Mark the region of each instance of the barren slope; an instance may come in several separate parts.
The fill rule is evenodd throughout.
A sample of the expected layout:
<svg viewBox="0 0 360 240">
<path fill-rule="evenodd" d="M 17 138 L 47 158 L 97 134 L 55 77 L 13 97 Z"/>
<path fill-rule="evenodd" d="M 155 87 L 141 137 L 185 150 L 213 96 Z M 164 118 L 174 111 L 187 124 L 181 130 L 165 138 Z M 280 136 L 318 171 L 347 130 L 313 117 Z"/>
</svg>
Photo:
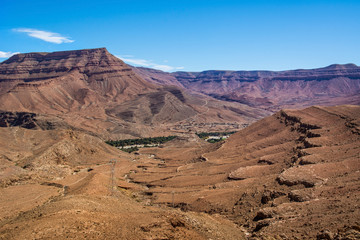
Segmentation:
<svg viewBox="0 0 360 240">
<path fill-rule="evenodd" d="M 282 108 L 302 108 L 307 106 L 318 105 L 360 104 L 360 68 L 354 64 L 338 65 L 334 64 L 324 68 L 304 70 L 304 69 L 278 72 L 270 71 L 216 71 L 214 70 L 194 73 L 182 72 L 171 73 L 171 77 L 175 77 L 185 88 L 204 93 L 217 98 L 229 101 L 234 101 L 267 109 L 276 110 Z"/>
<path fill-rule="evenodd" d="M 360 210 L 359 206 L 360 136 L 360 106 L 340 106 L 338 107 L 313 107 L 302 110 L 285 110 L 257 122 L 233 135 L 223 144 L 210 145 L 194 138 L 189 143 L 174 142 L 161 149 L 143 149 L 142 154 L 155 154 L 155 158 L 141 163 L 136 171 L 129 176 L 133 182 L 143 184 L 150 188 L 146 192 L 153 203 L 173 204 L 185 210 L 191 210 L 225 214 L 245 228 L 254 236 L 266 236 L 296 238 L 314 238 L 327 229 L 327 234 L 343 236 L 347 234 L 359 236 L 359 222 Z"/>
<path fill-rule="evenodd" d="M 188 134 L 169 142 L 161 148 L 143 149 L 140 155 L 124 153 L 106 145 L 98 138 L 71 129 L 57 130 L 26 129 L 27 125 L 0 127 L 1 176 L 0 199 L 0 239 L 92 238 L 115 239 L 121 238 L 134 239 L 144 238 L 177 239 L 229 239 L 256 238 L 265 239 L 272 237 L 285 239 L 327 237 L 355 239 L 359 237 L 359 232 L 360 110 L 360 106 L 340 106 L 336 107 L 314 107 L 303 110 L 284 110 L 264 119 L 233 135 L 224 143 L 210 144 Z M 14 122 L 15 114 L 6 113 L 8 124 Z M 22 114 L 18 114 L 18 119 L 24 119 Z"/>
<path fill-rule="evenodd" d="M 149 68 L 139 67 L 132 67 L 133 71 L 147 81 L 156 84 L 168 86 L 176 86 L 182 88 L 183 88 L 183 85 L 178 81 L 176 77 L 171 75 L 170 73 L 159 70 Z"/>
<path fill-rule="evenodd" d="M 235 121 L 242 123 L 248 123 L 268 114 L 266 111 L 259 110 L 240 104 L 228 104 L 203 95 L 197 95 L 191 94 L 176 84 L 168 84 L 159 80 L 143 79 L 141 69 L 134 72 L 132 68 L 111 54 L 104 48 L 90 49 L 48 53 L 34 53 L 18 54 L 0 64 L 0 109 L 6 111 L 31 112 L 35 113 L 50 114 L 60 118 L 72 126 L 93 132 L 105 138 L 124 138 L 165 134 L 170 134 L 170 130 L 181 121 L 194 120 L 196 116 L 201 115 L 202 119 L 196 118 L 197 123 L 231 123 Z M 194 127 L 192 122 L 190 128 Z"/>
<path fill-rule="evenodd" d="M 0 127 L 0 239 L 142 239 L 242 239 L 244 235 L 243 230 L 230 221 L 220 216 L 213 216 L 197 213 L 186 213 L 169 208 L 149 206 L 149 202 L 138 193 L 143 187 L 127 182 L 127 174 L 136 167 L 136 162 L 141 159 L 120 151 L 107 145 L 100 139 L 74 130 L 35 130 L 17 126 L 15 127 Z"/>
<path fill-rule="evenodd" d="M 92 49 L 47 53 L 34 53 L 18 54 L 1 63 L 0 68 L 1 93 L 7 92 L 6 98 L 8 102 L 3 102 L 0 108 L 5 109 L 13 110 L 12 107 L 17 108 L 22 107 L 28 111 L 45 112 L 49 113 L 49 111 L 60 112 L 72 110 L 81 110 L 91 107 L 91 102 L 97 101 L 98 102 L 108 101 L 113 102 L 121 102 L 127 99 L 134 94 L 138 94 L 155 87 L 132 72 L 131 68 L 124 63 L 119 59 L 108 53 L 104 47 L 97 49 Z"/>
</svg>

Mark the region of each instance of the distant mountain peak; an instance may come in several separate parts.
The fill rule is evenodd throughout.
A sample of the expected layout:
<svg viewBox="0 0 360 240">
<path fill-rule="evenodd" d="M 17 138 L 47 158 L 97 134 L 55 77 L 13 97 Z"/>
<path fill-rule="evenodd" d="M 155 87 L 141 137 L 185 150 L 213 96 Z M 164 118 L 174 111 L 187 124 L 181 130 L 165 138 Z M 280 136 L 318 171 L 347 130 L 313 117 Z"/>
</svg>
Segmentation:
<svg viewBox="0 0 360 240">
<path fill-rule="evenodd" d="M 324 68 L 327 69 L 348 69 L 359 68 L 358 66 L 352 63 L 347 63 L 349 64 L 333 64 L 326 67 Z"/>
<path fill-rule="evenodd" d="M 131 71 L 131 68 L 118 58 L 108 52 L 106 48 L 96 48 L 94 49 L 88 49 L 65 51 L 49 52 L 41 52 L 21 53 L 13 56 L 0 64 L 0 79 L 26 79 L 26 81 L 31 81 L 35 78 L 37 79 L 51 77 L 51 78 L 60 76 L 76 68 L 81 73 L 91 73 L 98 72 L 100 67 L 105 71 Z"/>
<path fill-rule="evenodd" d="M 74 50 L 67 51 L 45 52 L 38 52 L 22 53 L 16 54 L 11 57 L 2 63 L 3 64 L 8 64 L 18 62 L 31 61 L 35 61 L 40 62 L 46 60 L 51 60 L 49 59 L 57 60 L 66 59 L 72 57 L 77 57 L 75 58 L 83 57 L 87 57 L 93 59 L 95 59 L 104 56 L 110 56 L 115 57 L 109 53 L 105 47 L 101 48 L 88 49 Z"/>
<path fill-rule="evenodd" d="M 126 90 L 126 94 L 121 96 L 125 96 L 129 91 L 129 95 L 142 92 L 142 89 L 153 89 L 155 87 L 135 74 L 130 67 L 121 60 L 109 53 L 106 48 L 98 48 L 94 49 L 87 49 L 67 51 L 62 51 L 46 53 L 41 52 L 18 54 L 5 61 L 0 64 L 0 83 L 4 82 L 0 88 L 0 95 L 9 91 L 16 91 L 20 87 L 24 87 L 28 83 L 34 83 L 31 86 L 49 84 L 49 80 L 58 82 L 53 86 L 67 88 L 63 92 L 70 91 L 69 97 L 59 96 L 65 102 L 70 103 L 85 91 L 84 89 L 89 92 L 96 91 L 101 97 L 105 96 L 111 98 L 115 98 Z M 74 85 L 70 88 L 65 86 L 67 81 Z M 75 89 L 81 93 L 75 93 Z M 53 100 L 48 100 L 49 104 Z"/>
</svg>

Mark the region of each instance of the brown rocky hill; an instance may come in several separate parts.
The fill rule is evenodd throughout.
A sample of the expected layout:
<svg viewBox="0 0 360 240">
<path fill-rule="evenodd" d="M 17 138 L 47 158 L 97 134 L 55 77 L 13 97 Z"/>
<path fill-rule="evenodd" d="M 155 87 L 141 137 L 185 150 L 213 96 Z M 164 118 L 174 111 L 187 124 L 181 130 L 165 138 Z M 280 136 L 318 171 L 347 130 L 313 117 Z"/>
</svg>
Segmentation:
<svg viewBox="0 0 360 240">
<path fill-rule="evenodd" d="M 156 90 L 156 86 L 152 85 L 135 74 L 130 67 L 117 58 L 112 55 L 104 48 L 94 49 L 48 53 L 36 53 L 18 54 L 1 63 L 0 68 L 0 87 L 1 109 L 10 111 L 17 110 L 44 113 L 52 113 L 57 114 L 71 112 L 78 112 L 86 114 L 88 116 L 104 115 L 104 111 L 100 111 L 104 104 L 109 105 L 119 103 L 128 100 L 133 96 L 147 91 Z"/>
<path fill-rule="evenodd" d="M 149 68 L 139 67 L 132 67 L 133 71 L 149 82 L 161 85 L 174 86 L 175 86 L 183 88 L 183 85 L 178 81 L 176 77 L 167 72 L 162 72 L 164 71 Z"/>
<path fill-rule="evenodd" d="M 15 127 L 0 127 L 0 140 L 1 144 L 0 151 L 0 173 L 0 187 L 7 187 L 26 183 L 30 184 L 53 180 L 65 177 L 72 174 L 75 169 L 80 168 L 85 168 L 90 165 L 107 163 L 110 158 L 119 156 L 120 152 L 116 149 L 112 148 L 106 144 L 100 139 L 82 132 L 70 129 L 53 130 L 43 130 L 34 128 L 30 129 L 20 126 Z"/>
<path fill-rule="evenodd" d="M 142 149 L 141 154 L 149 154 L 155 158 L 138 163 L 138 167 L 128 176 L 133 182 L 142 184 L 148 188 L 145 193 L 154 204 L 165 204 L 187 210 L 224 214 L 247 230 L 248 237 L 266 239 L 270 237 L 284 239 L 334 239 L 357 239 L 360 235 L 359 181 L 360 161 L 360 106 L 338 106 L 336 107 L 312 107 L 302 110 L 284 110 L 257 122 L 233 135 L 224 143 L 210 144 L 195 138 L 191 141 L 184 142 L 180 139 L 160 149 Z"/>
<path fill-rule="evenodd" d="M 127 154 L 105 144 L 102 140 L 83 131 L 68 128 L 57 118 L 56 128 L 43 128 L 52 120 L 39 114 L 2 112 L 1 122 L 5 123 L 0 128 L 0 239 L 97 238 L 116 239 L 226 239 L 358 239 L 360 235 L 359 217 L 360 125 L 360 106 L 313 107 L 302 110 L 284 110 L 257 122 L 233 135 L 223 143 L 210 144 L 190 134 L 179 137 L 159 148 L 143 148 L 139 154 Z"/>
<path fill-rule="evenodd" d="M 228 71 L 214 70 L 199 72 L 181 72 L 167 73 L 156 70 L 144 68 L 138 68 L 138 70 L 144 78 L 151 82 L 156 82 L 161 84 L 180 85 L 189 90 L 205 94 L 222 100 L 242 103 L 251 106 L 276 111 L 282 108 L 302 108 L 307 106 L 318 105 L 360 104 L 360 67 L 353 64 L 349 64 L 343 65 L 335 64 L 324 68 L 304 70 L 306 69 L 283 71 Z"/>
<path fill-rule="evenodd" d="M 62 119 L 70 125 L 97 133 L 107 138 L 112 137 L 117 138 L 121 137 L 148 136 L 160 134 L 170 134 L 170 130 L 181 121 L 192 122 L 188 124 L 194 126 L 193 122 L 218 123 L 232 123 L 236 121 L 242 123 L 247 123 L 266 115 L 266 111 L 258 110 L 242 104 L 230 104 L 213 99 L 209 97 L 191 94 L 184 89 L 177 86 L 165 87 L 156 81 L 150 82 L 142 78 L 140 72 L 135 73 L 132 68 L 111 54 L 105 48 L 47 53 L 35 53 L 17 54 L 0 64 L 0 110 L 14 112 L 28 112 L 53 115 Z"/>
<path fill-rule="evenodd" d="M 322 105 L 355 104 L 360 104 L 360 67 L 353 64 L 340 65 L 336 64 L 324 68 L 303 70 L 305 69 L 278 72 L 270 71 L 207 71 L 194 73 L 180 72 L 171 73 L 186 88 L 198 91 L 220 99 L 239 102 L 254 106 L 271 109 L 290 108 L 296 108 L 321 104 Z"/>
<path fill-rule="evenodd" d="M 52 110 L 63 111 L 78 107 L 75 103 L 82 105 L 89 105 L 88 101 L 93 97 L 98 101 L 123 101 L 132 95 L 140 93 L 147 89 L 154 89 L 155 87 L 133 73 L 131 68 L 120 60 L 112 55 L 104 48 L 92 49 L 46 53 L 34 53 L 18 54 L 1 63 L 0 68 L 1 93 L 8 92 L 10 96 L 15 95 L 19 96 L 27 87 L 34 91 L 41 92 L 43 86 L 49 86 L 56 87 L 51 95 L 52 99 L 44 97 L 44 101 L 52 101 Z M 20 106 L 27 108 L 21 98 L 15 98 Z M 66 101 L 55 101 L 62 99 L 61 94 L 68 98 Z M 30 98 L 25 100 L 34 100 Z"/>
<path fill-rule="evenodd" d="M 128 154 L 106 144 L 101 139 L 73 129 L 51 129 L 39 127 L 41 115 L 26 113 L 15 113 L 5 112 L 1 121 L 7 123 L 0 126 L 0 239 L 146 239 L 241 239 L 245 236 L 243 230 L 230 221 L 220 216 L 214 216 L 198 213 L 186 213 L 175 209 L 162 207 L 150 206 L 142 196 L 137 193 L 143 187 L 127 182 L 127 175 L 143 157 Z"/>
</svg>

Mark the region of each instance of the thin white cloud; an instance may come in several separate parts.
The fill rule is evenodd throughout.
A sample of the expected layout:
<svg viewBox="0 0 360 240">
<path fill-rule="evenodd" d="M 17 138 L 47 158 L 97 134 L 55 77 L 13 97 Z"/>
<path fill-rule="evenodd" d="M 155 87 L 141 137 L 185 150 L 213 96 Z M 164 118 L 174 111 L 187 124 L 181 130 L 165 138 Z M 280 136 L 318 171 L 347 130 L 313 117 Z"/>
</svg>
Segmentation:
<svg viewBox="0 0 360 240">
<path fill-rule="evenodd" d="M 46 31 L 34 29 L 24 28 L 18 28 L 12 30 L 16 32 L 26 33 L 28 36 L 40 39 L 44 41 L 58 44 L 65 43 L 71 43 L 75 41 L 56 33 Z"/>
<path fill-rule="evenodd" d="M 125 62 L 131 64 L 133 64 L 137 66 L 141 66 L 145 67 L 152 68 L 160 70 L 167 72 L 184 69 L 184 67 L 175 67 L 167 65 L 158 64 L 154 63 L 151 61 L 143 59 L 135 59 L 127 57 L 130 55 L 126 55 L 128 56 L 116 56 Z"/>
<path fill-rule="evenodd" d="M 0 58 L 9 58 L 14 55 L 20 53 L 18 52 L 13 53 L 11 52 L 6 52 L 0 51 Z"/>
<path fill-rule="evenodd" d="M 128 63 L 141 66 L 149 67 L 153 64 L 147 60 L 141 59 L 134 59 L 126 58 L 118 56 L 118 58 L 119 58 L 124 61 Z"/>
</svg>

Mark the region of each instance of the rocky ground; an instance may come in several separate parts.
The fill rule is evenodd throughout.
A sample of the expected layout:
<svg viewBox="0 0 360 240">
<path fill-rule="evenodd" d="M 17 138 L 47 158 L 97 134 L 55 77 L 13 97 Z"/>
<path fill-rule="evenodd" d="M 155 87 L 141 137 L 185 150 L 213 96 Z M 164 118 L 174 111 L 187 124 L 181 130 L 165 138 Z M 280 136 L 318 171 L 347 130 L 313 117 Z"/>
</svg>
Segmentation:
<svg viewBox="0 0 360 240">
<path fill-rule="evenodd" d="M 0 201 L 0 239 L 65 239 L 70 238 L 85 239 L 244 239 L 244 230 L 231 221 L 218 214 L 214 215 L 192 212 L 185 212 L 170 207 L 154 206 L 143 196 L 144 186 L 129 183 L 127 177 L 144 157 L 127 154 L 105 144 L 100 139 L 74 130 L 31 130 L 19 127 L 0 128 L 1 136 Z"/>
<path fill-rule="evenodd" d="M 313 107 L 302 111 L 286 110 L 264 119 L 233 135 L 223 144 L 210 145 L 200 141 L 195 138 L 185 144 L 173 143 L 162 149 L 141 149 L 142 154 L 154 154 L 156 158 L 142 163 L 129 177 L 133 182 L 142 184 L 150 188 L 145 192 L 152 202 L 158 204 L 174 205 L 180 209 L 211 213 L 221 213 L 248 231 L 250 238 L 264 238 L 269 237 L 295 239 L 306 239 L 327 236 L 342 239 L 346 235 L 350 239 L 359 237 L 360 209 L 359 203 L 360 157 L 359 153 L 360 145 L 359 124 L 360 108 L 356 106 L 344 107 Z"/>
<path fill-rule="evenodd" d="M 209 144 L 191 133 L 183 133 L 177 138 L 158 148 L 142 148 L 139 153 L 129 154 L 107 145 L 98 138 L 74 129 L 27 129 L 21 126 L 9 126 L 0 128 L 1 153 L 0 184 L 0 239 L 47 239 L 51 238 L 106 239 L 314 239 L 358 239 L 360 235 L 360 208 L 359 204 L 360 184 L 360 106 L 340 106 L 336 107 L 313 107 L 303 110 L 283 110 L 232 135 L 224 142 Z"/>
</svg>

